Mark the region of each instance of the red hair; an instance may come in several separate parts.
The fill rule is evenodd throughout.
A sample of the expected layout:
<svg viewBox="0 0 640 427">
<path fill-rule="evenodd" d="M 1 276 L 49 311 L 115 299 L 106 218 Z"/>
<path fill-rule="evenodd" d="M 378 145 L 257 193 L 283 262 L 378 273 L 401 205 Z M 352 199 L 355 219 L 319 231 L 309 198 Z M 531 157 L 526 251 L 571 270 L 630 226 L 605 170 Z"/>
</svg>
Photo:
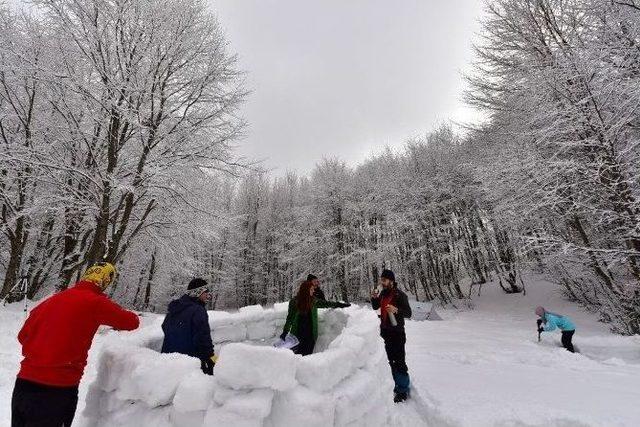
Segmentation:
<svg viewBox="0 0 640 427">
<path fill-rule="evenodd" d="M 296 301 L 297 308 L 300 313 L 308 313 L 311 309 L 313 301 L 313 297 L 311 294 L 310 289 L 314 286 L 312 281 L 304 281 L 300 286 L 299 290 L 297 294 Z"/>
</svg>

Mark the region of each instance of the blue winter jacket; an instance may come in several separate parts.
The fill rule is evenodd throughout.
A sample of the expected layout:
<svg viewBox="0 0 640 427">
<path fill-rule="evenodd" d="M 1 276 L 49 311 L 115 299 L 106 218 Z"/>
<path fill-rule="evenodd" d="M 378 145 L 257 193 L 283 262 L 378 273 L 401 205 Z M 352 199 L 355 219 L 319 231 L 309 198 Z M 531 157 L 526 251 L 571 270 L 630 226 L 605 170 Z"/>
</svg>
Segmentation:
<svg viewBox="0 0 640 427">
<path fill-rule="evenodd" d="M 168 312 L 163 322 L 162 327 L 165 336 L 162 347 L 161 353 L 179 353 L 202 359 L 209 359 L 214 353 L 214 349 L 211 336 L 211 332 L 208 320 L 208 315 L 203 303 L 199 299 L 185 295 L 180 298 L 171 302 L 168 307 Z"/>
<path fill-rule="evenodd" d="M 553 314 L 546 312 L 543 319 L 544 323 L 544 331 L 552 331 L 558 328 L 563 331 L 574 331 L 576 328 L 574 324 L 569 317 Z"/>
</svg>

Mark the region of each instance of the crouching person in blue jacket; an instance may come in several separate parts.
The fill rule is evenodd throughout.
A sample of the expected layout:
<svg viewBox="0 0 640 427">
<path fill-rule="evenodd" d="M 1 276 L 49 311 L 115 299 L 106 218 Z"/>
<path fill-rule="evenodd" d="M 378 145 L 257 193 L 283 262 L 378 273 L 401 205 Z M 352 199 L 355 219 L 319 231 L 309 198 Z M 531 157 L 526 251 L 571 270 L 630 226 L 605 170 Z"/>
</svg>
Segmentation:
<svg viewBox="0 0 640 427">
<path fill-rule="evenodd" d="M 548 332 L 560 329 L 562 333 L 562 337 L 561 340 L 564 348 L 573 353 L 575 352 L 572 340 L 576 327 L 569 317 L 546 311 L 543 307 L 537 307 L 535 313 L 540 317 L 537 321 L 538 328 L 538 332 Z"/>
<path fill-rule="evenodd" d="M 213 375 L 213 369 L 217 358 L 214 353 L 214 349 L 205 303 L 211 299 L 211 293 L 207 283 L 204 279 L 196 278 L 189 283 L 186 294 L 180 298 L 171 302 L 168 307 L 168 312 L 163 322 L 162 327 L 165 336 L 162 347 L 161 353 L 178 353 L 201 359 L 201 368 L 205 374 Z"/>
</svg>

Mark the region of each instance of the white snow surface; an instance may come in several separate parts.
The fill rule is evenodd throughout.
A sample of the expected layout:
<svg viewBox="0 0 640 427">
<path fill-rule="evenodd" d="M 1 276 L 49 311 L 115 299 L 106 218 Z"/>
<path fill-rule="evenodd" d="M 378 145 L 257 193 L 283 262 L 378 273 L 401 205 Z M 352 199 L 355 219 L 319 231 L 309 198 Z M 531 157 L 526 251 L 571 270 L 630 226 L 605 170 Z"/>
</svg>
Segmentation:
<svg viewBox="0 0 640 427">
<path fill-rule="evenodd" d="M 210 312 L 210 322 L 220 359 L 214 378 L 201 374 L 198 361 L 184 356 L 159 354 L 162 316 L 144 314 L 142 329 L 129 334 L 102 329 L 95 339 L 81 387 L 81 398 L 74 427 L 97 426 L 191 426 L 214 425 L 243 426 L 365 426 L 378 425 L 403 426 L 639 426 L 640 418 L 640 336 L 624 337 L 611 334 L 605 324 L 597 322 L 596 317 L 561 299 L 557 288 L 539 277 L 528 277 L 527 295 L 505 295 L 497 286 L 485 285 L 482 296 L 474 298 L 475 310 L 438 310 L 443 322 L 407 322 L 407 360 L 412 380 L 412 398 L 400 406 L 391 403 L 393 385 L 373 311 L 359 307 L 322 311 L 317 353 L 303 358 L 284 350 L 270 348 L 272 337 L 280 332 L 287 304 L 280 304 L 271 309 L 250 306 L 236 313 Z M 20 358 L 20 347 L 15 337 L 24 320 L 20 303 L 0 308 L 0 427 L 9 426 L 11 393 Z M 537 304 L 571 317 L 578 326 L 574 341 L 582 353 L 572 355 L 559 346 L 559 333 L 546 333 L 538 344 L 533 310 Z"/>
</svg>

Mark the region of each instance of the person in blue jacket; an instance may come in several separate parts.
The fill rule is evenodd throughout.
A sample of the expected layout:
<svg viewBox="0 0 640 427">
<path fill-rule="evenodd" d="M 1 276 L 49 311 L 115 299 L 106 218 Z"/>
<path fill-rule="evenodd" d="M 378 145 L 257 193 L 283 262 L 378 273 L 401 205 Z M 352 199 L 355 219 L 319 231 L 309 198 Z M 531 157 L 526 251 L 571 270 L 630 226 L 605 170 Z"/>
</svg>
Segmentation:
<svg viewBox="0 0 640 427">
<path fill-rule="evenodd" d="M 534 312 L 540 317 L 537 321 L 538 328 L 538 332 L 548 332 L 560 329 L 562 333 L 562 337 L 561 340 L 564 348 L 573 353 L 575 352 L 572 340 L 576 327 L 569 317 L 550 312 L 542 307 L 537 307 Z"/>
<path fill-rule="evenodd" d="M 161 353 L 178 353 L 201 359 L 201 368 L 205 374 L 213 375 L 213 370 L 216 360 L 205 303 L 211 299 L 210 290 L 206 281 L 200 278 L 195 278 L 189 283 L 186 294 L 180 298 L 171 302 L 168 307 L 168 312 L 163 322 L 162 326 L 164 337 Z"/>
</svg>

